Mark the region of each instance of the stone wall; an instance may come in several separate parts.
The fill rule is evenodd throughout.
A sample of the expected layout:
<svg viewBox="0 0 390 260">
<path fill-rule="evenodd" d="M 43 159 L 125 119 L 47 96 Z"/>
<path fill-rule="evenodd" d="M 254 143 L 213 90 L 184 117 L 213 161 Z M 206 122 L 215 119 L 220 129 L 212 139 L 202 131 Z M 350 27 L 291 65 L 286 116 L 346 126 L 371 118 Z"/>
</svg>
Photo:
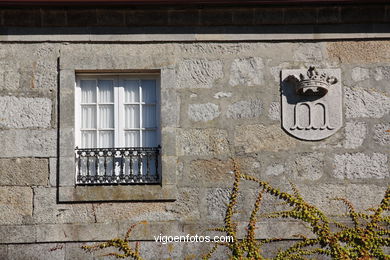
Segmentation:
<svg viewBox="0 0 390 260">
<path fill-rule="evenodd" d="M 79 246 L 85 242 L 100 241 L 123 235 L 131 223 L 146 220 L 149 224 L 134 230 L 134 240 L 153 240 L 153 235 L 202 234 L 207 233 L 206 229 L 222 222 L 232 178 L 231 173 L 231 157 L 238 161 L 243 171 L 265 180 L 278 187 L 289 190 L 288 180 L 294 181 L 306 199 L 332 215 L 345 212 L 345 206 L 329 199 L 336 197 L 346 197 L 360 209 L 365 209 L 379 202 L 389 182 L 390 154 L 390 133 L 385 132 L 390 128 L 390 41 L 384 40 L 288 42 L 206 42 L 184 43 L 175 42 L 159 43 L 31 43 L 5 42 L 0 43 L 0 173 L 0 258 L 19 259 L 38 258 L 45 255 L 47 259 L 88 259 L 94 257 L 81 252 Z M 88 64 L 93 56 L 100 70 L 122 61 L 109 58 L 118 55 L 124 60 L 130 59 L 141 69 L 156 68 L 172 70 L 175 84 L 169 87 L 176 99 L 162 96 L 162 106 L 172 106 L 171 122 L 178 123 L 176 128 L 166 127 L 163 133 L 176 136 L 176 143 L 163 144 L 163 148 L 177 151 L 169 170 L 176 173 L 178 196 L 175 202 L 137 202 L 57 203 L 57 148 L 58 135 L 57 84 L 58 60 L 78 58 Z M 307 68 L 310 64 L 322 68 L 340 68 L 342 72 L 344 127 L 334 135 L 324 140 L 315 142 L 301 141 L 290 136 L 281 129 L 280 114 L 280 70 L 285 69 Z M 149 259 L 162 258 L 178 258 L 202 253 L 209 244 L 163 246 L 152 242 L 144 242 L 142 248 Z M 290 240 L 295 233 L 302 233 L 302 226 L 298 222 L 261 221 L 257 237 L 261 238 L 279 236 Z M 244 184 L 237 219 L 242 225 L 246 221 L 255 197 L 255 185 Z M 272 201 L 264 204 L 264 211 L 274 209 Z"/>
</svg>

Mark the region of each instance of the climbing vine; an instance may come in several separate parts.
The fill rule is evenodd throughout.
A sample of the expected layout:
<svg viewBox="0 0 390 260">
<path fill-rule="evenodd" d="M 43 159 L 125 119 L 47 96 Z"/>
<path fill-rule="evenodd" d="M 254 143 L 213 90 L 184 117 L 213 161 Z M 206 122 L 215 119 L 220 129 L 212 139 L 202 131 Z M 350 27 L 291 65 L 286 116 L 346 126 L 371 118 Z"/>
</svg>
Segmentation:
<svg viewBox="0 0 390 260">
<path fill-rule="evenodd" d="M 267 193 L 288 204 L 290 209 L 282 211 L 273 212 L 265 215 L 266 218 L 290 218 L 307 223 L 314 237 L 310 238 L 300 235 L 301 239 L 288 248 L 279 251 L 272 259 L 276 260 L 303 259 L 310 255 L 326 255 L 334 259 L 346 260 L 351 259 L 390 259 L 390 255 L 385 255 L 384 248 L 390 246 L 390 216 L 383 214 L 390 210 L 390 185 L 385 193 L 384 197 L 378 206 L 370 209 L 366 212 L 357 212 L 351 202 L 344 198 L 333 198 L 346 205 L 351 225 L 332 220 L 316 207 L 306 202 L 299 192 L 295 185 L 291 184 L 293 192 L 292 194 L 280 191 L 268 183 L 257 178 L 240 172 L 239 168 L 235 162 L 233 171 L 235 177 L 224 222 L 225 226 L 214 230 L 225 232 L 226 234 L 237 238 L 237 225 L 233 220 L 233 213 L 235 209 L 241 180 L 247 180 L 258 184 L 259 194 L 255 202 L 248 224 L 246 237 L 233 243 L 222 243 L 216 244 L 212 251 L 202 257 L 209 260 L 218 246 L 226 246 L 231 252 L 231 259 L 267 259 L 261 255 L 261 248 L 264 244 L 273 242 L 280 239 L 256 240 L 254 233 L 258 216 L 258 212 L 262 198 L 262 194 Z"/>
<path fill-rule="evenodd" d="M 385 193 L 384 197 L 379 205 L 364 212 L 357 212 L 351 202 L 344 198 L 332 198 L 346 205 L 348 222 L 343 222 L 332 220 L 316 207 L 305 201 L 294 184 L 290 183 L 293 193 L 287 193 L 275 188 L 267 182 L 247 174 L 241 173 L 239 166 L 233 161 L 234 181 L 230 195 L 224 219 L 224 225 L 210 230 L 222 232 L 234 238 L 232 242 L 216 243 L 208 253 L 201 257 L 205 260 L 210 259 L 219 247 L 227 247 L 231 254 L 230 259 L 245 260 L 266 259 L 262 253 L 263 245 L 281 240 L 280 238 L 261 240 L 256 239 L 255 232 L 260 218 L 289 218 L 306 223 L 313 235 L 309 237 L 297 234 L 300 239 L 289 247 L 281 250 L 269 260 L 291 260 L 304 259 L 308 256 L 319 255 L 326 255 L 333 259 L 346 260 L 355 259 L 359 260 L 378 259 L 390 259 L 390 255 L 385 254 L 384 248 L 390 246 L 390 218 L 388 214 L 390 207 L 390 185 Z M 255 182 L 258 186 L 258 190 L 248 222 L 246 229 L 246 233 L 242 238 L 238 236 L 237 224 L 234 219 L 237 207 L 241 181 Z M 82 248 L 89 252 L 112 247 L 117 249 L 120 253 L 110 253 L 106 255 L 122 258 L 130 258 L 138 260 L 142 260 L 138 242 L 133 249 L 130 242 L 130 233 L 136 225 L 132 225 L 123 239 L 117 238 L 91 246 L 83 246 Z M 269 194 L 289 207 L 285 210 L 260 215 L 259 211 L 265 194 Z"/>
</svg>

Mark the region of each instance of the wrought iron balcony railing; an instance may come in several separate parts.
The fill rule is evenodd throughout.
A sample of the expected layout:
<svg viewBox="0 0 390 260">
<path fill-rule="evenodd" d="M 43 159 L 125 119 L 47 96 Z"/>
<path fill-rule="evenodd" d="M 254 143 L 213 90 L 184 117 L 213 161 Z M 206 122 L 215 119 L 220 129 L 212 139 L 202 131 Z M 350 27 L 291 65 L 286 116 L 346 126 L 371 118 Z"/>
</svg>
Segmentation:
<svg viewBox="0 0 390 260">
<path fill-rule="evenodd" d="M 138 148 L 110 148 L 76 149 L 76 183 L 80 185 L 102 185 L 125 184 L 136 184 L 159 183 L 161 179 L 159 173 L 159 153 L 160 147 L 140 147 Z"/>
</svg>

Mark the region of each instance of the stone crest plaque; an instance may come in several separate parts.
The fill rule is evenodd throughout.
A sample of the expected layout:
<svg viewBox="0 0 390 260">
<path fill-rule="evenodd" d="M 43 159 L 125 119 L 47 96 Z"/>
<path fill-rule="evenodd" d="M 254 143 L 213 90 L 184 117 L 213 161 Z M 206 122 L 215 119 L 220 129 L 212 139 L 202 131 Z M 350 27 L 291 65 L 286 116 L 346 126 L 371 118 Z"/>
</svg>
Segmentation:
<svg viewBox="0 0 390 260">
<path fill-rule="evenodd" d="M 338 131 L 342 125 L 342 90 L 340 80 L 340 69 L 318 69 L 311 67 L 307 69 L 282 70 L 281 77 L 281 94 L 282 102 L 281 106 L 282 114 L 282 126 L 284 130 L 293 136 L 303 140 L 320 140 L 329 137 Z"/>
</svg>

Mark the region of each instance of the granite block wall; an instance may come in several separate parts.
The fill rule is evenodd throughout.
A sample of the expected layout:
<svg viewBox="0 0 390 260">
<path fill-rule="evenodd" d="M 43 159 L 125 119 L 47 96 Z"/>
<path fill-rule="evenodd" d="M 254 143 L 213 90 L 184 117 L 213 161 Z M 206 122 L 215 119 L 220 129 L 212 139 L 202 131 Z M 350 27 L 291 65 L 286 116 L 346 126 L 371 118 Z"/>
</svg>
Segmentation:
<svg viewBox="0 0 390 260">
<path fill-rule="evenodd" d="M 240 164 L 242 171 L 251 174 L 285 190 L 289 190 L 288 180 L 295 183 L 305 198 L 331 215 L 336 215 L 346 211 L 346 207 L 330 199 L 336 197 L 346 197 L 360 209 L 365 209 L 380 202 L 390 179 L 390 133 L 386 132 L 390 127 L 390 42 L 386 40 L 365 40 L 353 41 L 340 40 L 332 41 L 288 42 L 230 42 L 98 43 L 40 42 L 34 43 L 0 42 L 0 259 L 40 259 L 43 254 L 51 259 L 103 259 L 97 255 L 87 255 L 79 249 L 80 245 L 124 235 L 130 223 L 146 220 L 148 225 L 135 230 L 132 239 L 145 241 L 141 248 L 149 259 L 157 257 L 174 259 L 201 254 L 209 245 L 178 244 L 165 246 L 152 242 L 154 235 L 203 234 L 209 227 L 221 224 L 232 181 L 231 169 L 233 157 Z M 170 70 L 174 85 L 161 86 L 170 90 L 160 98 L 162 105 L 172 109 L 164 126 L 161 133 L 175 136 L 176 143 L 161 144 L 173 154 L 165 171 L 174 171 L 178 194 L 176 202 L 126 202 L 58 203 L 57 185 L 58 139 L 58 60 L 77 59 L 88 65 L 93 59 L 98 69 L 118 67 L 131 61 L 133 68 Z M 280 69 L 306 68 L 311 65 L 321 68 L 341 68 L 342 74 L 344 126 L 336 134 L 324 140 L 312 142 L 295 139 L 281 129 L 280 112 Z M 302 224 L 292 221 L 262 220 L 257 236 L 263 238 L 277 236 L 290 240 L 295 233 L 303 233 Z M 242 188 L 237 220 L 244 225 L 254 201 L 256 186 L 245 183 Z M 263 211 L 273 210 L 275 201 L 264 203 Z M 223 259 L 224 251 L 216 255 Z"/>
</svg>

